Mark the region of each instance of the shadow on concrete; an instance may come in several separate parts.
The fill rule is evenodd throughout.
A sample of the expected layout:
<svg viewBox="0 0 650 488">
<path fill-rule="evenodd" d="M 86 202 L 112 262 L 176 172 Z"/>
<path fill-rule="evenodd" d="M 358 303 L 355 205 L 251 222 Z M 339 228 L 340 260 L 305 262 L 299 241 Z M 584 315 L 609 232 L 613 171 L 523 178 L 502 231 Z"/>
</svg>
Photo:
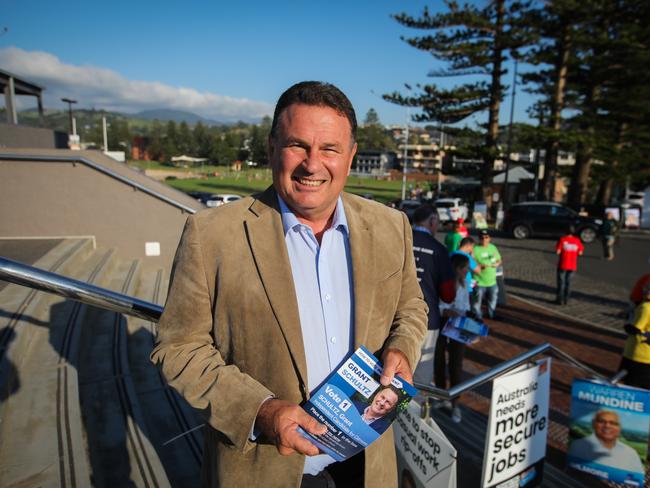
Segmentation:
<svg viewBox="0 0 650 488">
<path fill-rule="evenodd" d="M 579 291 L 575 289 L 575 285 L 572 285 L 571 297 L 570 300 L 582 301 L 584 302 L 610 306 L 620 309 L 625 309 L 628 304 L 624 301 L 598 296 L 596 296 Z M 525 280 L 510 278 L 506 277 L 505 281 L 507 286 L 549 294 L 555 297 L 556 292 L 556 288 L 548 285 L 533 282 Z M 535 296 L 534 300 L 539 300 L 541 299 Z"/>
<path fill-rule="evenodd" d="M 16 335 L 14 331 L 8 327 L 0 329 L 0 337 L 2 337 L 0 356 L 0 404 L 3 403 L 20 388 L 20 380 L 18 371 L 13 362 L 8 359 L 6 352 Z"/>
</svg>

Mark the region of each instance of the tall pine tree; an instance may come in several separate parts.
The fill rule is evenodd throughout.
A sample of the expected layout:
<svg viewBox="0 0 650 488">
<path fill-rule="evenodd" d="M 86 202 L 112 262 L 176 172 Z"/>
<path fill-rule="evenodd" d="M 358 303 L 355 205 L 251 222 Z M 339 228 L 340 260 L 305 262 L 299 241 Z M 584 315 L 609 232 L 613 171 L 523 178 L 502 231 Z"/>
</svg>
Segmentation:
<svg viewBox="0 0 650 488">
<path fill-rule="evenodd" d="M 500 80 L 505 73 L 504 64 L 510 54 L 531 42 L 532 38 L 527 27 L 529 22 L 530 2 L 513 0 L 492 0 L 482 7 L 445 0 L 447 12 L 432 14 L 426 8 L 419 18 L 404 13 L 393 16 L 401 25 L 417 29 L 432 30 L 431 34 L 418 37 L 401 38 L 413 47 L 431 53 L 434 58 L 447 62 L 448 69 L 429 72 L 431 77 L 475 75 L 488 78 L 490 81 L 466 81 L 450 89 L 444 89 L 432 84 L 417 87 L 421 93 L 409 96 L 398 92 L 384 95 L 385 100 L 402 105 L 420 107 L 422 111 L 413 118 L 418 121 L 433 121 L 450 124 L 462 121 L 470 116 L 484 111 L 488 111 L 481 175 L 483 199 L 491 204 L 490 188 L 495 158 L 499 153 L 497 144 L 499 129 L 499 108 L 507 88 Z"/>
</svg>

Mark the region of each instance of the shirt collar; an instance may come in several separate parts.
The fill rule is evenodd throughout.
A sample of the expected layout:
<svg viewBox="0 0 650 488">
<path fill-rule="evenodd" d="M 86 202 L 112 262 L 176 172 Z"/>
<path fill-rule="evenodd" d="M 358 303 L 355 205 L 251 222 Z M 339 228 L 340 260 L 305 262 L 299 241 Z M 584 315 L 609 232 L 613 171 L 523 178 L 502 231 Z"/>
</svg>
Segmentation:
<svg viewBox="0 0 650 488">
<path fill-rule="evenodd" d="M 426 233 L 430 235 L 433 235 L 431 231 L 427 228 L 422 226 L 417 226 L 416 224 L 413 229 L 414 231 L 418 231 Z"/>
<path fill-rule="evenodd" d="M 279 194 L 277 195 L 281 213 L 282 222 L 285 235 L 292 229 L 298 226 L 304 225 L 298 220 L 296 216 L 283 200 Z M 348 224 L 342 200 L 343 199 L 339 196 L 337 200 L 337 204 L 335 209 L 331 227 L 335 229 L 342 228 L 348 236 L 349 232 Z"/>
</svg>

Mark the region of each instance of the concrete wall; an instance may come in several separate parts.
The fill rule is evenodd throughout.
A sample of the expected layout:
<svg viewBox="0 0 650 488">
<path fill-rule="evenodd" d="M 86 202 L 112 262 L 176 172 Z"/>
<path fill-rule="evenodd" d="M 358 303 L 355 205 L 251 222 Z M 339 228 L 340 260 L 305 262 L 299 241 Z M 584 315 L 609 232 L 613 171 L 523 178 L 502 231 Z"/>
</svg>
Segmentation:
<svg viewBox="0 0 650 488">
<path fill-rule="evenodd" d="M 43 149 L 67 148 L 68 135 L 67 134 L 49 129 L 29 127 L 4 123 L 0 123 L 0 147 L 13 148 L 45 148 Z"/>
<path fill-rule="evenodd" d="M 98 246 L 116 248 L 118 255 L 127 258 L 140 258 L 145 266 L 170 268 L 183 226 L 188 214 L 182 210 L 130 186 L 81 163 L 45 161 L 41 162 L 0 160 L 0 237 L 34 237 L 95 236 Z M 160 242 L 160 256 L 145 256 L 145 242 Z M 181 193 L 178 198 L 183 204 L 191 206 L 193 201 Z M 198 202 L 194 202 L 196 210 L 202 207 Z"/>
</svg>

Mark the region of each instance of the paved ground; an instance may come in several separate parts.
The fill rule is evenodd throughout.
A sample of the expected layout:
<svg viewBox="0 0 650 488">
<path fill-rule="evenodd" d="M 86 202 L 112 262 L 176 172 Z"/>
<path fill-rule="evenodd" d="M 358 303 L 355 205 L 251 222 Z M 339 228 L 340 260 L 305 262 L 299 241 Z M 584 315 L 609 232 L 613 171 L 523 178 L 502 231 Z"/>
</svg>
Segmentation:
<svg viewBox="0 0 650 488">
<path fill-rule="evenodd" d="M 503 258 L 507 292 L 547 308 L 561 314 L 593 324 L 617 330 L 621 330 L 628 305 L 629 292 L 637 279 L 643 274 L 650 272 L 650 235 L 640 234 L 623 235 L 615 249 L 616 256 L 613 261 L 602 260 L 602 248 L 599 241 L 587 245 L 584 255 L 580 258 L 578 271 L 574 276 L 572 284 L 572 298 L 566 306 L 555 305 L 556 273 L 557 257 L 554 251 L 556 239 L 539 239 L 517 240 L 511 238 L 495 236 L 492 241 L 499 249 Z M 439 234 L 438 239 L 444 239 L 444 235 Z"/>
</svg>

